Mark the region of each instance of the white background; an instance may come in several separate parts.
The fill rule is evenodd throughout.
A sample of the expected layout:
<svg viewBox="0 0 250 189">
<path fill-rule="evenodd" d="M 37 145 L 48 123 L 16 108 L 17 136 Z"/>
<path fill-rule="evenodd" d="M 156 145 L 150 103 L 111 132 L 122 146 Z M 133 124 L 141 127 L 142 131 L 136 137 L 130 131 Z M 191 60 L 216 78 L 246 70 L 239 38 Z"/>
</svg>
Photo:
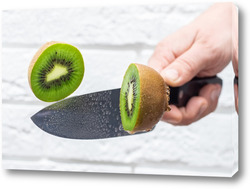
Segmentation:
<svg viewBox="0 0 250 189">
<path fill-rule="evenodd" d="M 248 90 L 246 84 L 248 80 L 246 71 L 248 70 L 247 65 L 247 59 L 246 55 L 247 51 L 247 45 L 249 41 L 247 34 L 249 30 L 249 26 L 247 24 L 249 10 L 247 10 L 248 5 L 243 1 L 239 1 L 235 4 L 240 7 L 240 46 L 241 82 L 241 99 L 240 104 L 244 104 L 245 106 L 240 108 L 241 112 L 240 129 L 240 171 L 237 175 L 230 179 L 214 178 L 181 177 L 165 176 L 154 176 L 132 175 L 100 174 L 78 173 L 61 173 L 49 172 L 7 171 L 1 170 L 1 184 L 6 188 L 12 188 L 23 187 L 30 188 L 37 187 L 41 188 L 48 187 L 50 188 L 55 187 L 59 188 L 86 187 L 94 187 L 95 185 L 99 187 L 119 188 L 136 187 L 144 188 L 159 187 L 165 187 L 178 188 L 183 187 L 187 188 L 199 187 L 206 188 L 215 187 L 226 188 L 237 187 L 242 188 L 248 184 L 248 168 L 246 160 L 248 159 L 247 142 L 247 126 L 248 121 L 246 115 L 248 115 L 246 109 L 249 103 L 246 98 Z M 124 4 L 131 4 L 164 3 L 164 1 L 127 1 L 119 1 L 120 3 L 113 1 L 102 1 L 98 2 L 93 0 L 89 2 L 65 1 L 45 1 L 39 2 L 24 0 L 22 1 L 10 1 L 2 3 L 0 7 L 3 9 L 38 8 L 50 8 L 86 6 Z M 172 3 L 182 2 L 184 1 L 175 1 Z M 169 0 L 167 3 L 171 3 Z M 244 71 L 242 68 L 244 65 Z"/>
</svg>

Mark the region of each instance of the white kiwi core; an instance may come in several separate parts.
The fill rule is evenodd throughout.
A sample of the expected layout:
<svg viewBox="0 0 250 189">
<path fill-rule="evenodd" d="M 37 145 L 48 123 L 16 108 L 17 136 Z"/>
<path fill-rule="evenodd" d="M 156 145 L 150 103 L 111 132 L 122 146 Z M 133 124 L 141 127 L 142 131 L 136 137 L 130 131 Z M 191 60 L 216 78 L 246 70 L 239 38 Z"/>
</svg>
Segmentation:
<svg viewBox="0 0 250 189">
<path fill-rule="evenodd" d="M 67 74 L 68 72 L 67 67 L 64 66 L 59 64 L 56 64 L 52 70 L 48 73 L 46 77 L 46 81 L 49 82 L 53 80 L 59 79 L 60 77 Z"/>
<path fill-rule="evenodd" d="M 127 101 L 128 99 L 128 107 L 129 111 L 132 111 L 132 107 L 134 99 L 133 91 L 134 89 L 134 83 L 132 83 L 134 82 L 130 83 L 128 94 Z"/>
</svg>

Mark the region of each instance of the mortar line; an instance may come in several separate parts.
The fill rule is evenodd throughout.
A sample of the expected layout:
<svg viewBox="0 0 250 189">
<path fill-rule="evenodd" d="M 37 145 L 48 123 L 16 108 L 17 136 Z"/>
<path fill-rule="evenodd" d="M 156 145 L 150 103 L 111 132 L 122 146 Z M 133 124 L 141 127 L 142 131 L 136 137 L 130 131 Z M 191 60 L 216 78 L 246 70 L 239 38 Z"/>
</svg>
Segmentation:
<svg viewBox="0 0 250 189">
<path fill-rule="evenodd" d="M 141 43 L 127 44 L 120 44 L 122 45 L 116 44 L 84 44 L 72 43 L 72 44 L 81 49 L 96 50 L 111 50 L 115 51 L 128 50 L 136 51 L 140 50 L 153 50 L 155 47 L 155 45 Z M 35 49 L 39 48 L 42 44 L 38 43 L 31 44 L 15 43 L 3 43 L 2 46 L 3 50 L 5 48 L 35 48 Z"/>
<path fill-rule="evenodd" d="M 21 105 L 19 106 L 25 105 L 40 106 L 48 106 L 52 104 L 53 103 L 46 103 L 46 104 L 42 102 L 38 101 L 28 101 L 12 100 L 6 100 L 2 99 L 2 105 Z"/>
<path fill-rule="evenodd" d="M 106 161 L 92 161 L 76 159 L 68 158 L 70 159 L 64 159 L 52 157 L 34 157 L 22 156 L 18 156 L 2 155 L 3 160 L 16 161 L 25 161 L 32 162 L 45 161 L 43 160 L 50 161 L 56 163 L 73 164 L 80 164 L 85 163 L 83 164 L 98 165 L 104 165 L 121 166 L 126 166 L 131 168 L 131 163 L 118 162 Z"/>
</svg>

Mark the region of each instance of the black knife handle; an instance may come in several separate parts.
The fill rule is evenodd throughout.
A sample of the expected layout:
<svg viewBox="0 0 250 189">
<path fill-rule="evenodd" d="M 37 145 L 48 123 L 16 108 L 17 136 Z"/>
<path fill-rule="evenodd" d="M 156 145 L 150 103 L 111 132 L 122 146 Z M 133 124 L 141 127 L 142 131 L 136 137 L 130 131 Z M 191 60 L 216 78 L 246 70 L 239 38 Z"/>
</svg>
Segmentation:
<svg viewBox="0 0 250 189">
<path fill-rule="evenodd" d="M 211 77 L 201 78 L 196 77 L 194 78 L 190 81 L 182 86 L 178 87 L 170 87 L 170 104 L 176 105 L 177 107 L 181 107 L 186 106 L 186 105 L 190 98 L 191 98 L 194 96 L 198 96 L 201 88 L 208 84 L 220 84 L 222 87 L 222 79 L 216 76 Z"/>
<path fill-rule="evenodd" d="M 238 77 L 236 75 L 234 79 L 234 84 L 238 85 Z"/>
</svg>

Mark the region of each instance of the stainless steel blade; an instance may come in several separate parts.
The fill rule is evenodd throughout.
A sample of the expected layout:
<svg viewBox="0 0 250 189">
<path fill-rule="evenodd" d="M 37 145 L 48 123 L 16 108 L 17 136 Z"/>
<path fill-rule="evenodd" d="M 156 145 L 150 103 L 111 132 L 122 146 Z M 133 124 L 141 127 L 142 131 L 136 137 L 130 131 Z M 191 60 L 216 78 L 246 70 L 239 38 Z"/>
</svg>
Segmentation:
<svg viewBox="0 0 250 189">
<path fill-rule="evenodd" d="M 110 90 L 87 94 L 66 99 L 56 103 L 43 109 L 30 118 L 38 127 L 47 132 L 54 135 L 66 138 L 77 139 L 97 139 L 131 135 L 128 132 L 124 131 L 121 122 L 119 107 L 119 103 L 120 89 L 113 89 L 115 90 Z"/>
</svg>

